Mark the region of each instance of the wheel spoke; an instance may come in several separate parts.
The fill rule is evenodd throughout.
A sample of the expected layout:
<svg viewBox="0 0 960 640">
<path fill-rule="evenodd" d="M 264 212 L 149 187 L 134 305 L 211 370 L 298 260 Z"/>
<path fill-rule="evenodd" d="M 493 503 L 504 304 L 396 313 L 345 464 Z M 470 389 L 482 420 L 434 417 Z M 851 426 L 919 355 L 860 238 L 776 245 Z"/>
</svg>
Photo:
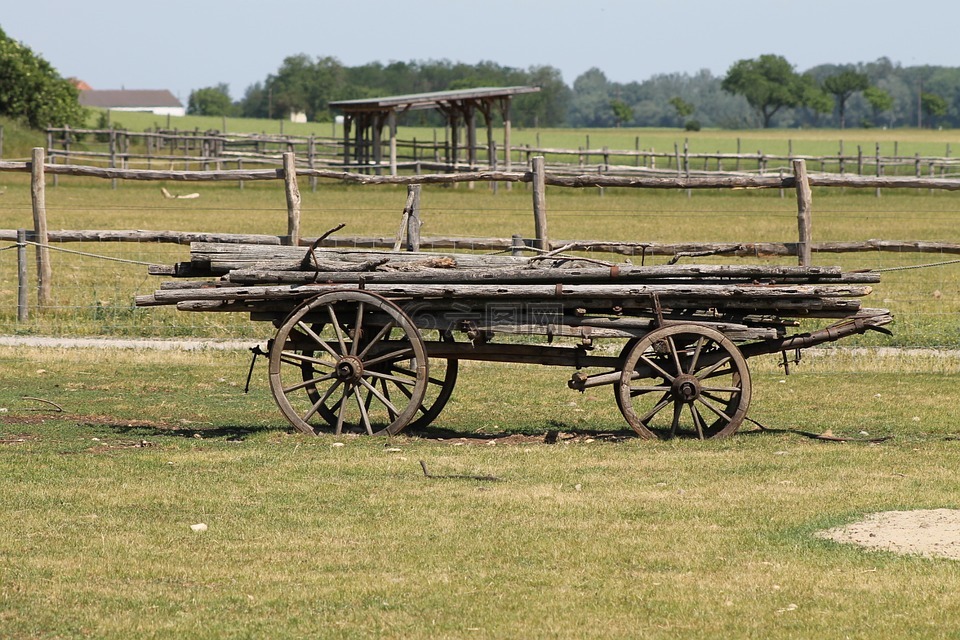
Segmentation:
<svg viewBox="0 0 960 640">
<path fill-rule="evenodd" d="M 702 395 L 699 400 L 702 404 L 724 421 L 728 423 L 732 421 L 732 418 L 723 411 L 716 407 L 711 403 L 706 400 Z"/>
<path fill-rule="evenodd" d="M 339 408 L 336 427 L 335 428 L 335 435 L 341 435 L 343 426 L 345 419 L 346 403 L 345 401 L 350 390 L 350 384 L 344 382 L 343 391 L 339 404 Z"/>
<path fill-rule="evenodd" d="M 668 336 L 666 340 L 669 349 L 670 355 L 676 369 L 677 374 L 683 374 L 683 368 L 681 364 L 678 351 L 674 340 L 672 336 Z"/>
<path fill-rule="evenodd" d="M 639 419 L 639 422 L 646 424 L 658 413 L 671 402 L 671 394 L 668 390 L 661 398 L 646 414 Z"/>
<path fill-rule="evenodd" d="M 362 422 L 369 436 L 372 435 L 373 431 L 364 401 L 361 397 L 360 393 L 359 386 L 354 386 L 354 395 L 357 401 L 361 416 Z"/>
<path fill-rule="evenodd" d="M 320 383 L 336 379 L 336 375 L 331 373 L 326 375 L 301 382 L 282 389 L 284 393 L 287 393 L 310 386 L 316 386 Z"/>
<path fill-rule="evenodd" d="M 702 440 L 704 439 L 704 423 L 698 411 L 692 402 L 689 406 L 691 414 L 699 439 Z"/>
<path fill-rule="evenodd" d="M 400 385 L 408 385 L 412 387 L 416 384 L 416 379 L 408 379 L 374 371 L 365 371 L 364 373 L 369 376 L 384 380 L 388 380 Z"/>
<path fill-rule="evenodd" d="M 736 386 L 731 386 L 727 387 L 701 387 L 701 393 L 705 395 L 713 394 L 718 393 L 736 393 L 740 391 L 740 387 Z"/>
<path fill-rule="evenodd" d="M 640 360 L 646 364 L 652 369 L 657 372 L 666 380 L 670 382 L 674 380 L 675 376 L 669 373 L 661 367 L 653 360 L 649 357 L 644 354 L 640 356 Z"/>
<path fill-rule="evenodd" d="M 656 392 L 669 392 L 670 386 L 658 386 L 630 387 L 630 396 L 635 397 L 649 393 Z"/>
<path fill-rule="evenodd" d="M 315 365 L 327 367 L 331 369 L 335 367 L 335 363 L 324 360 L 305 354 L 288 351 L 283 351 L 281 358 L 284 363 L 298 366 L 303 363 L 310 363 Z"/>
<path fill-rule="evenodd" d="M 380 330 L 376 336 L 364 348 L 357 356 L 362 360 L 366 356 L 370 349 L 388 334 L 391 329 L 395 326 L 395 322 L 391 320 L 382 328 Z"/>
<path fill-rule="evenodd" d="M 365 380 L 361 380 L 360 383 L 369 390 L 368 400 L 372 397 L 376 397 L 388 410 L 393 416 L 399 414 L 399 410 L 392 403 L 389 398 L 376 389 L 376 387 Z M 369 404 L 367 408 L 369 409 Z"/>
<path fill-rule="evenodd" d="M 356 355 L 358 347 L 362 334 L 362 325 L 364 309 L 364 304 L 361 300 L 357 305 L 357 311 L 354 326 L 354 338 L 350 347 L 350 355 Z"/>
<path fill-rule="evenodd" d="M 702 336 L 698 338 L 695 350 L 691 358 L 690 364 L 686 373 L 692 376 L 697 367 L 702 349 L 705 342 L 706 338 Z"/>
<path fill-rule="evenodd" d="M 732 356 L 728 355 L 719 360 L 719 361 L 700 371 L 695 374 L 697 378 L 702 380 L 710 377 L 714 377 L 732 372 Z M 731 364 L 731 370 L 719 374 L 717 371 L 720 367 L 727 364 Z"/>
<path fill-rule="evenodd" d="M 674 399 L 673 405 L 673 413 L 671 425 L 671 436 L 675 436 L 679 426 L 683 406 L 683 402 L 678 399 Z"/>
<path fill-rule="evenodd" d="M 409 347 L 382 355 L 364 362 L 364 367 L 366 368 L 387 361 L 394 361 L 408 358 L 415 353 L 413 347 Z"/>
<path fill-rule="evenodd" d="M 336 380 L 334 384 L 330 386 L 324 394 L 318 401 L 314 403 L 310 409 L 302 418 L 303 422 L 308 422 L 316 413 L 320 408 L 324 406 L 326 402 L 332 394 L 343 381 Z"/>
<path fill-rule="evenodd" d="M 338 360 L 341 354 L 337 352 L 324 340 L 310 327 L 302 321 L 297 323 L 298 327 L 318 344 L 334 358 Z"/>
<path fill-rule="evenodd" d="M 380 380 L 380 382 L 383 394 L 387 401 L 386 405 L 389 413 L 391 422 L 395 420 L 399 414 L 399 412 L 394 410 L 394 407 L 391 401 L 388 385 L 386 380 Z"/>
<path fill-rule="evenodd" d="M 335 331 L 339 345 L 341 349 L 341 353 L 345 355 L 349 352 L 345 342 L 341 327 L 334 309 L 333 303 L 325 305 L 332 325 Z"/>
</svg>

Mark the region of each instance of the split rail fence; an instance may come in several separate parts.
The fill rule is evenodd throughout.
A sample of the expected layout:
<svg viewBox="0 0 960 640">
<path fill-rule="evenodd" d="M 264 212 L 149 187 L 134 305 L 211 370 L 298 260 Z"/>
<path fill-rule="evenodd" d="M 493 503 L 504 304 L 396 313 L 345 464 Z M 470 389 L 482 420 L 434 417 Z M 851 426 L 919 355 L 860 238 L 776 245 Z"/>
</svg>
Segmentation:
<svg viewBox="0 0 960 640">
<path fill-rule="evenodd" d="M 0 240 L 15 243 L 18 255 L 18 320 L 27 319 L 27 248 L 33 246 L 36 250 L 38 305 L 41 309 L 49 304 L 53 276 L 49 255 L 52 243 L 85 242 L 140 242 L 185 244 L 194 241 L 266 244 L 311 245 L 319 239 L 300 236 L 300 193 L 298 178 L 321 179 L 368 185 L 404 185 L 408 187 L 401 232 L 395 237 L 324 237 L 318 246 L 392 247 L 416 250 L 422 245 L 434 248 L 555 252 L 604 252 L 624 255 L 690 257 L 711 255 L 728 256 L 796 256 L 799 266 L 810 266 L 812 252 L 895 251 L 960 255 L 960 244 L 933 242 L 869 241 L 865 242 L 812 242 L 812 187 L 871 189 L 891 188 L 960 190 L 960 180 L 947 178 L 842 175 L 808 172 L 805 159 L 794 160 L 789 175 L 615 176 L 594 174 L 564 175 L 547 171 L 543 156 L 532 157 L 529 170 L 508 172 L 494 170 L 405 176 L 380 176 L 335 170 L 298 167 L 294 152 L 284 152 L 279 168 L 208 171 L 129 169 L 47 163 L 43 148 L 35 148 L 30 162 L 0 162 L 0 172 L 30 172 L 34 229 L 0 230 Z M 546 186 L 573 188 L 702 189 L 775 189 L 796 191 L 798 241 L 783 243 L 686 243 L 618 242 L 551 239 L 548 229 Z M 113 180 L 205 182 L 277 180 L 283 182 L 287 208 L 285 235 L 267 235 L 111 230 L 48 230 L 46 223 L 46 186 L 48 176 L 82 176 Z M 454 184 L 462 182 L 518 183 L 531 186 L 535 238 L 420 238 L 419 203 L 421 185 Z"/>
<path fill-rule="evenodd" d="M 350 164 L 344 160 L 342 139 L 331 137 L 233 133 L 193 130 L 159 129 L 155 131 L 133 132 L 120 129 L 92 129 L 48 128 L 46 152 L 50 162 L 97 164 L 111 168 L 154 167 L 212 170 L 281 164 L 284 152 L 296 153 L 298 167 L 313 169 L 335 168 L 377 175 L 387 174 L 489 170 L 517 164 L 529 166 L 535 156 L 545 156 L 550 173 L 560 175 L 591 173 L 616 176 L 653 175 L 692 177 L 730 174 L 779 175 L 789 173 L 795 160 L 805 160 L 811 170 L 847 175 L 882 177 L 887 175 L 938 178 L 960 177 L 960 157 L 952 157 L 951 144 L 946 144 L 944 156 L 901 155 L 896 141 L 892 155 L 882 155 L 879 142 L 872 149 L 859 145 L 849 149 L 839 140 L 837 154 L 818 156 L 795 154 L 790 140 L 787 153 L 743 152 L 740 138 L 735 153 L 691 152 L 688 141 L 675 143 L 672 150 L 643 149 L 638 135 L 633 149 L 592 148 L 588 134 L 582 147 L 570 149 L 541 146 L 538 133 L 536 145 L 515 145 L 505 151 L 494 142 L 476 148 L 467 156 L 486 160 L 485 164 L 470 166 L 455 158 L 447 136 L 439 140 L 435 129 L 432 140 L 396 140 L 394 161 L 369 165 Z M 391 144 L 382 140 L 385 150 Z"/>
</svg>

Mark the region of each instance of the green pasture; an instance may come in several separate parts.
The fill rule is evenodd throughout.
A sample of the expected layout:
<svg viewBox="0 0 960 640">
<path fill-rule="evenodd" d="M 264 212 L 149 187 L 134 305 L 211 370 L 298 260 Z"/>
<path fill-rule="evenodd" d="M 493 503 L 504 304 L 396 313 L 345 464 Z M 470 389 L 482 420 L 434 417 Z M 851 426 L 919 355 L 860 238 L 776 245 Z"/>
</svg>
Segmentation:
<svg viewBox="0 0 960 640">
<path fill-rule="evenodd" d="M 885 510 L 958 508 L 956 390 L 960 381 L 959 265 L 947 254 L 816 254 L 815 264 L 888 270 L 864 304 L 894 310 L 893 338 L 874 334 L 841 342 L 865 350 L 810 350 L 787 376 L 776 356 L 752 357 L 753 403 L 739 435 L 723 440 L 640 441 L 628 431 L 608 386 L 578 394 L 565 387 L 571 371 L 561 367 L 463 362 L 454 396 L 431 429 L 387 438 L 298 434 L 286 424 L 270 395 L 263 358 L 254 367 L 249 393 L 243 394 L 251 356 L 246 350 L 169 351 L 0 347 L 0 636 L 15 638 L 171 638 L 300 637 L 389 638 L 953 638 L 959 625 L 960 564 L 951 560 L 870 551 L 817 539 L 815 532 Z M 241 316 L 133 307 L 134 296 L 153 292 L 165 279 L 148 276 L 146 264 L 188 260 L 187 246 L 140 243 L 69 243 L 62 247 L 91 255 L 54 252 L 54 307 L 16 321 L 16 251 L 0 241 L 0 335 L 241 338 L 253 344 L 271 337 L 272 328 Z M 790 191 L 550 190 L 546 193 L 550 238 L 670 242 L 788 242 L 796 240 L 796 201 Z M 282 184 L 127 183 L 62 177 L 45 192 L 50 229 L 138 229 L 285 234 L 286 208 Z M 814 190 L 814 241 L 913 240 L 960 243 L 956 192 Z M 533 236 L 531 193 L 524 187 L 423 188 L 423 236 Z M 342 185 L 321 180 L 316 191 L 301 182 L 304 236 L 316 236 L 345 221 L 344 235 L 395 236 L 405 198 L 403 187 Z M 29 180 L 24 174 L 0 173 L 0 230 L 32 226 Z M 889 439 L 876 443 L 815 441 L 800 432 Z M 913 132 L 938 156 L 950 139 Z M 197 199 L 165 199 L 161 187 L 179 194 L 200 193 Z M 669 258 L 636 256 L 632 263 L 664 264 Z M 939 348 L 883 351 L 880 346 Z"/>
<path fill-rule="evenodd" d="M 752 415 L 768 432 L 746 424 L 740 434 L 722 441 L 643 442 L 624 432 L 608 387 L 580 395 L 564 388 L 565 373 L 553 368 L 466 363 L 453 399 L 432 431 L 386 438 L 296 435 L 283 424 L 266 388 L 264 363 L 257 366 L 250 394 L 243 395 L 248 353 L 0 348 L 0 593 L 0 636 L 15 638 L 231 638 L 235 637 L 536 638 L 941 638 L 952 637 L 960 622 L 954 596 L 960 586 L 957 561 L 870 551 L 817 539 L 813 533 L 878 511 L 959 507 L 956 472 L 958 423 L 949 392 L 960 383 L 956 357 L 851 355 L 813 356 L 786 378 L 771 357 L 751 361 L 755 392 Z M 879 444 L 809 440 L 792 429 L 860 438 L 891 436 Z M 556 444 L 544 443 L 547 432 L 557 433 Z M 425 478 L 420 461 L 437 477 Z"/>
<path fill-rule="evenodd" d="M 512 127 L 511 138 L 513 144 L 556 149 L 591 149 L 636 150 L 671 152 L 677 144 L 682 151 L 685 141 L 691 153 L 735 153 L 739 150 L 744 154 L 761 152 L 772 155 L 785 155 L 792 149 L 795 154 L 815 156 L 837 155 L 842 141 L 845 155 L 856 155 L 858 145 L 866 156 L 873 156 L 879 143 L 881 155 L 893 155 L 895 150 L 900 156 L 941 156 L 960 153 L 960 136 L 959 132 L 908 128 L 898 129 L 865 129 L 731 130 L 709 129 L 696 132 L 665 128 L 547 129 Z M 238 133 L 260 133 L 342 138 L 343 127 L 334 123 L 295 123 L 277 120 L 263 120 L 198 116 L 171 118 L 151 114 L 112 112 L 111 123 L 115 126 L 133 131 L 162 128 L 175 128 L 186 131 L 199 130 L 214 130 Z M 443 141 L 446 135 L 443 128 L 401 126 L 398 130 L 398 138 L 408 141 Z M 499 145 L 503 142 L 503 126 L 494 126 L 494 138 Z M 98 116 L 94 115 L 89 124 L 94 127 Z M 481 119 L 477 122 L 479 127 L 485 126 Z"/>
</svg>

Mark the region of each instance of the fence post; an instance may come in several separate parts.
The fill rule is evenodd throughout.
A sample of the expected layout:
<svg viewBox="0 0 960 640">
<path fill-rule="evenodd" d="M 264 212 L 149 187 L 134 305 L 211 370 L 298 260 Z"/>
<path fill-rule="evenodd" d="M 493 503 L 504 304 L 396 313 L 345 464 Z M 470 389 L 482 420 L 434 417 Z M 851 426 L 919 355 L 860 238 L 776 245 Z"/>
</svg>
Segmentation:
<svg viewBox="0 0 960 640">
<path fill-rule="evenodd" d="M 37 244 L 38 292 L 38 306 L 43 307 L 50 303 L 51 293 L 52 270 L 49 251 L 47 247 L 48 241 L 46 213 L 45 208 L 45 170 L 44 165 L 45 155 L 43 147 L 36 147 L 32 149 L 31 172 L 31 190 L 35 237 Z"/>
<path fill-rule="evenodd" d="M 17 229 L 17 241 L 18 288 L 17 307 L 17 321 L 22 323 L 28 320 L 27 291 L 28 283 L 27 274 L 26 229 Z"/>
<path fill-rule="evenodd" d="M 288 215 L 287 244 L 291 246 L 298 246 L 300 237 L 300 219 L 301 197 L 297 182 L 295 153 L 291 152 L 283 152 L 284 181 Z"/>
<path fill-rule="evenodd" d="M 523 255 L 523 249 L 525 248 L 525 244 L 522 236 L 518 234 L 513 234 L 511 240 L 511 256 L 519 257 Z"/>
<path fill-rule="evenodd" d="M 532 158 L 533 194 L 533 203 L 535 227 L 536 247 L 542 250 L 549 250 L 549 243 L 547 229 L 546 204 L 545 197 L 545 160 L 543 156 L 537 156 Z"/>
<path fill-rule="evenodd" d="M 421 185 L 417 184 L 408 185 L 408 191 L 410 206 L 406 229 L 406 250 L 410 252 L 420 252 L 421 237 L 420 234 L 421 221 L 419 217 Z"/>
<path fill-rule="evenodd" d="M 812 232 L 812 222 L 811 218 L 812 206 L 812 195 L 804 159 L 793 160 L 793 166 L 798 205 L 798 221 L 799 239 L 797 251 L 799 266 L 811 266 L 812 262 L 811 240 Z"/>
<path fill-rule="evenodd" d="M 111 127 L 109 135 L 109 165 L 111 169 L 116 168 L 116 143 L 117 145 L 116 130 Z M 117 181 L 115 178 L 111 180 L 111 189 L 117 189 Z"/>
</svg>

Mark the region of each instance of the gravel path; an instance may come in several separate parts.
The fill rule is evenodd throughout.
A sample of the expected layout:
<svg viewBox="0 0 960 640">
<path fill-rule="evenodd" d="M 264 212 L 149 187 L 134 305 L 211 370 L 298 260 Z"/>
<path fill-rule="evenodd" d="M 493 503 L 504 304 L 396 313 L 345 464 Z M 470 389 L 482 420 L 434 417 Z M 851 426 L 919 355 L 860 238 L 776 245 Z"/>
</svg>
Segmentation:
<svg viewBox="0 0 960 640">
<path fill-rule="evenodd" d="M 232 341 L 205 339 L 183 340 L 104 338 L 81 338 L 24 336 L 0 336 L 0 346 L 49 347 L 60 348 L 140 349 L 193 351 L 198 350 L 247 350 L 259 342 L 253 339 L 246 341 Z"/>
</svg>

